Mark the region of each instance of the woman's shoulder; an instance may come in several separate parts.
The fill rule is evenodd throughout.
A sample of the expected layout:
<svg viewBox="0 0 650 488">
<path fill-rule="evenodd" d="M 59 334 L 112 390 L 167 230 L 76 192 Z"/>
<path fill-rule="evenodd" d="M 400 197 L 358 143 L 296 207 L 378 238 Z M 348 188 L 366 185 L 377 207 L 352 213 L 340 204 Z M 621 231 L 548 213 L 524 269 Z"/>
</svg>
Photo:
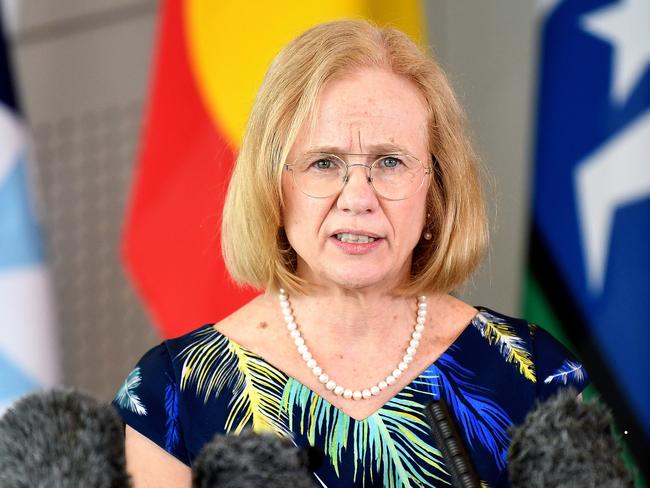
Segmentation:
<svg viewBox="0 0 650 488">
<path fill-rule="evenodd" d="M 163 378 L 167 376 L 179 381 L 182 372 L 183 366 L 189 356 L 194 356 L 203 349 L 221 349 L 217 347 L 220 343 L 233 343 L 253 351 L 265 349 L 265 345 L 276 343 L 278 333 L 277 326 L 272 319 L 272 309 L 263 297 L 257 297 L 218 322 L 205 324 L 192 328 L 181 335 L 171 338 L 165 339 L 145 352 L 140 358 L 131 372 L 131 376 L 138 378 L 146 371 L 151 376 L 157 376 Z"/>
<path fill-rule="evenodd" d="M 560 387 L 572 386 L 580 392 L 588 383 L 587 374 L 582 364 L 570 347 L 542 326 L 523 318 L 513 317 L 479 305 L 478 313 L 472 323 L 489 345 L 494 347 L 507 363 L 517 363 L 521 372 L 536 385 L 538 397 L 546 398 Z"/>
<path fill-rule="evenodd" d="M 538 347 L 545 348 L 551 346 L 557 346 L 562 348 L 562 350 L 568 352 L 567 346 L 565 345 L 543 326 L 540 325 L 525 318 L 517 317 L 500 312 L 484 306 L 476 306 L 477 313 L 471 324 L 480 331 L 483 336 L 493 341 L 498 342 L 509 343 L 513 346 L 518 344 L 529 349 L 531 354 L 534 352 L 531 348 Z"/>
<path fill-rule="evenodd" d="M 272 311 L 262 296 L 258 296 L 219 321 L 189 328 L 185 333 L 171 338 L 165 339 L 150 349 L 143 355 L 142 359 L 149 359 L 155 361 L 163 361 L 176 358 L 179 353 L 199 342 L 204 342 L 209 338 L 223 337 L 244 345 L 248 344 L 268 327 L 270 315 Z"/>
<path fill-rule="evenodd" d="M 286 329 L 281 321 L 278 313 L 277 304 L 271 296 L 263 294 L 258 296 L 217 323 L 213 324 L 212 329 L 233 342 L 255 352 L 264 353 L 271 345 L 276 352 L 286 335 Z"/>
<path fill-rule="evenodd" d="M 483 306 L 476 306 L 477 313 L 473 318 L 470 324 L 471 328 L 476 329 L 485 340 L 490 344 L 497 346 L 502 350 L 510 353 L 514 351 L 519 351 L 524 354 L 530 356 L 532 361 L 534 335 L 537 327 L 526 319 L 514 316 Z"/>
</svg>

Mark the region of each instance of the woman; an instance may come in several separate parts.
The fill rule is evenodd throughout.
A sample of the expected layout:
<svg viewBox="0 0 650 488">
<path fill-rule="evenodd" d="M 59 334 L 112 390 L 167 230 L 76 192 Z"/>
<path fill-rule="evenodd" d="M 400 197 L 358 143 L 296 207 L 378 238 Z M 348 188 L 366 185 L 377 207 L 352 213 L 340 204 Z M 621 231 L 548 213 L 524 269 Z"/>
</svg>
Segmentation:
<svg viewBox="0 0 650 488">
<path fill-rule="evenodd" d="M 317 445 L 327 458 L 315 475 L 326 486 L 442 486 L 450 483 L 446 467 L 425 423 L 422 407 L 435 398 L 444 398 L 458 420 L 481 480 L 488 486 L 506 486 L 507 427 L 522 420 L 535 403 L 569 382 L 581 389 L 585 380 L 581 366 L 542 329 L 485 309 L 478 310 L 448 294 L 471 275 L 486 248 L 487 228 L 475 158 L 463 129 L 461 111 L 440 68 L 401 32 L 355 20 L 318 25 L 289 44 L 273 62 L 257 95 L 230 185 L 223 216 L 222 247 L 229 271 L 237 282 L 263 288 L 266 292 L 217 324 L 207 325 L 186 336 L 167 341 L 145 354 L 113 402 L 125 420 L 128 463 L 137 486 L 189 486 L 189 466 L 202 446 L 217 433 L 237 432 L 246 427 L 290 437 L 299 445 Z"/>
</svg>

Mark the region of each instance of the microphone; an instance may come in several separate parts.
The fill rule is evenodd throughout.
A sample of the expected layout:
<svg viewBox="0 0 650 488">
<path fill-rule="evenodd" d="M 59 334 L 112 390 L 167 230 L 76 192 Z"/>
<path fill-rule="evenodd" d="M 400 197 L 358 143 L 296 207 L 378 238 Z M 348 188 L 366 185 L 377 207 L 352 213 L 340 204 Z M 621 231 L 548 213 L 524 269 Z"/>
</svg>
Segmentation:
<svg viewBox="0 0 650 488">
<path fill-rule="evenodd" d="M 577 391 L 566 388 L 539 405 L 529 413 L 523 423 L 511 430 L 511 443 L 508 455 L 509 462 L 508 473 L 513 488 L 533 488 L 552 487 L 565 488 L 605 486 L 613 488 L 624 488 L 633 487 L 633 478 L 622 461 L 621 450 L 613 434 L 613 417 L 609 409 L 604 405 L 592 402 L 581 402 L 576 399 Z"/>
<path fill-rule="evenodd" d="M 442 453 L 450 473 L 453 488 L 480 488 L 481 483 L 460 435 L 456 423 L 443 399 L 431 401 L 425 408 L 426 417 L 431 428 L 434 438 Z"/>
<path fill-rule="evenodd" d="M 71 389 L 63 388 L 45 392 L 31 394 L 16 402 L 0 419 L 0 485 L 4 488 L 46 487 L 67 488 L 77 488 L 81 486 L 95 488 L 126 488 L 131 486 L 130 479 L 127 474 L 122 423 L 111 406 L 101 403 L 89 396 Z"/>
<path fill-rule="evenodd" d="M 273 434 L 258 434 L 247 430 L 238 435 L 217 435 L 203 447 L 192 465 L 192 488 L 257 488 L 261 486 L 268 488 L 284 488 L 288 486 L 295 488 L 311 488 L 316 487 L 311 471 L 317 470 L 323 460 L 323 453 L 316 448 L 302 449 L 294 446 L 288 439 L 279 437 Z"/>
</svg>

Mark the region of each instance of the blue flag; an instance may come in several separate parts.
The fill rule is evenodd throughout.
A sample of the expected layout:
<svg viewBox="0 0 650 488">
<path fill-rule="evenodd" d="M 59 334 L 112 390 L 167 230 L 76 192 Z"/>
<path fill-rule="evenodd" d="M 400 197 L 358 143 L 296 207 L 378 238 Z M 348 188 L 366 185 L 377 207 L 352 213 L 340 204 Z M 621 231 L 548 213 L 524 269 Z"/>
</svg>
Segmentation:
<svg viewBox="0 0 650 488">
<path fill-rule="evenodd" d="M 4 33 L 0 29 L 0 414 L 18 397 L 34 389 L 53 386 L 60 380 L 57 343 L 55 335 L 52 298 L 42 244 L 39 223 L 35 209 L 27 155 L 26 135 L 19 113 L 9 65 Z"/>
<path fill-rule="evenodd" d="M 574 344 L 597 388 L 613 408 L 621 429 L 627 431 L 630 446 L 638 456 L 647 456 L 650 433 L 650 232 L 650 0 L 566 0 L 550 3 L 543 21 L 535 155 L 533 229 L 530 260 L 534 286 Z"/>
</svg>

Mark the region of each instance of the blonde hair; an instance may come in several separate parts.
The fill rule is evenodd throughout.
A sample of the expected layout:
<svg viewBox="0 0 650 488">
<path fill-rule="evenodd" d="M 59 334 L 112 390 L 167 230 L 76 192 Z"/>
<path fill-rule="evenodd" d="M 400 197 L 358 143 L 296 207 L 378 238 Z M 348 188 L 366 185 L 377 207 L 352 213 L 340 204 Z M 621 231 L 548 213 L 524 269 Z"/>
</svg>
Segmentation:
<svg viewBox="0 0 650 488">
<path fill-rule="evenodd" d="M 462 284 L 472 273 L 480 262 L 487 246 L 488 237 L 486 213 L 479 180 L 477 159 L 466 134 L 463 112 L 441 68 L 404 33 L 392 28 L 380 28 L 367 21 L 354 20 L 324 23 L 308 30 L 285 47 L 272 63 L 257 94 L 230 182 L 223 212 L 222 231 L 222 251 L 226 265 L 233 279 L 239 284 L 272 289 L 282 286 L 292 292 L 305 292 L 307 283 L 295 274 L 296 258 L 283 231 L 281 181 L 283 165 L 302 125 L 313 116 L 315 102 L 323 85 L 335 75 L 366 67 L 383 67 L 411 81 L 425 99 L 429 115 L 429 148 L 433 158 L 433 172 L 427 198 L 427 223 L 433 239 L 420 241 L 413 251 L 411 278 L 397 292 L 406 295 L 451 291 Z"/>
</svg>

